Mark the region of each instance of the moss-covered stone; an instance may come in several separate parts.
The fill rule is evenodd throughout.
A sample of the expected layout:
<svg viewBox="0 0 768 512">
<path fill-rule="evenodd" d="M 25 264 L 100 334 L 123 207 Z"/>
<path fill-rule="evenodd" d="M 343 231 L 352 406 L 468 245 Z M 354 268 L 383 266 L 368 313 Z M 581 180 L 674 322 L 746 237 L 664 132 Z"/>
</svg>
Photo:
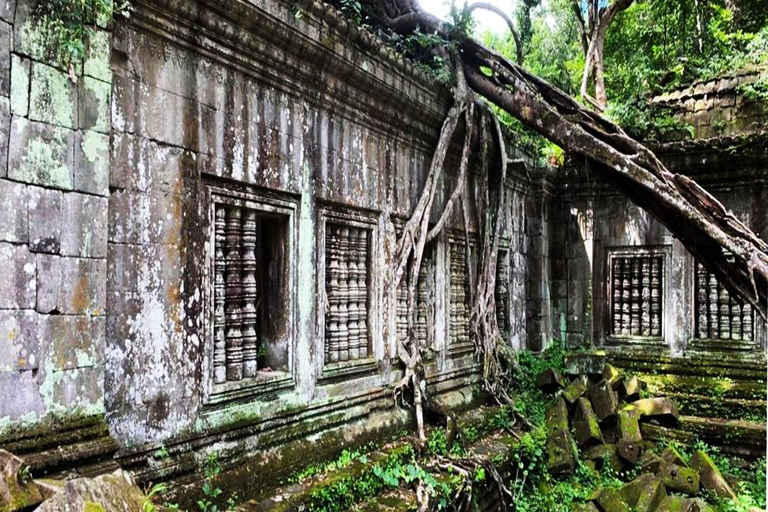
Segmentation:
<svg viewBox="0 0 768 512">
<path fill-rule="evenodd" d="M 578 444 L 583 447 L 602 443 L 603 439 L 598 420 L 589 401 L 583 398 L 578 398 L 573 418 L 571 424 L 574 432 L 574 436 Z"/>
<path fill-rule="evenodd" d="M 661 465 L 657 474 L 662 480 L 666 488 L 670 490 L 679 492 L 694 496 L 698 495 L 700 487 L 700 480 L 699 473 L 695 470 L 681 466 L 664 462 Z"/>
<path fill-rule="evenodd" d="M 3 450 L 0 450 L 0 512 L 14 512 L 30 508 L 43 501 L 42 495 L 30 476 L 24 474 L 26 465 L 23 460 Z"/>
</svg>

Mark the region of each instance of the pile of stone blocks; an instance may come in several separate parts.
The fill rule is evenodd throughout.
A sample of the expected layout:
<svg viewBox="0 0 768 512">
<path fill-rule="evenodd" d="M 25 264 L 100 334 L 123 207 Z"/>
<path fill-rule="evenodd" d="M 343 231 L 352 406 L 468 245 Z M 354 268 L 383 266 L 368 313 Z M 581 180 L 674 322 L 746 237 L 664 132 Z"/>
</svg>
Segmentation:
<svg viewBox="0 0 768 512">
<path fill-rule="evenodd" d="M 688 462 L 673 448 L 668 448 L 658 456 L 648 449 L 652 445 L 643 441 L 639 423 L 648 421 L 672 427 L 678 420 L 677 406 L 670 398 L 640 398 L 644 383 L 635 376 L 622 375 L 618 370 L 600 358 L 576 357 L 567 361 L 568 379 L 552 368 L 537 376 L 537 386 L 544 392 L 556 396 L 556 401 L 546 415 L 548 462 L 549 472 L 554 475 L 570 475 L 577 469 L 579 453 L 593 470 L 608 465 L 618 474 L 629 468 L 640 468 L 640 476 L 618 489 L 600 489 L 579 509 L 583 512 L 621 512 L 625 511 L 652 512 L 681 511 L 688 512 L 713 510 L 698 496 L 702 487 L 720 496 L 736 500 L 736 495 L 709 456 L 700 450 Z"/>
<path fill-rule="evenodd" d="M 574 365 L 570 381 L 553 369 L 546 370 L 537 377 L 537 386 L 543 391 L 557 396 L 557 400 L 547 414 L 549 469 L 552 474 L 562 475 L 574 473 L 577 465 L 577 451 L 572 448 L 576 444 L 590 467 L 598 468 L 603 464 L 608 464 L 617 472 L 636 465 L 644 449 L 640 426 L 640 421 L 651 421 L 663 424 L 677 423 L 678 413 L 676 405 L 668 398 L 639 398 L 643 383 L 636 376 L 624 376 L 616 368 L 604 362 L 597 364 L 591 360 L 584 359 L 581 363 Z"/>
<path fill-rule="evenodd" d="M 77 478 L 70 481 L 42 479 L 34 479 L 29 473 L 28 467 L 22 459 L 4 450 L 0 450 L 0 512 L 20 512 L 34 510 L 38 512 L 92 512 L 96 511 L 121 512 L 145 512 L 148 500 L 137 486 L 130 474 L 121 470 L 91 478 Z"/>
</svg>

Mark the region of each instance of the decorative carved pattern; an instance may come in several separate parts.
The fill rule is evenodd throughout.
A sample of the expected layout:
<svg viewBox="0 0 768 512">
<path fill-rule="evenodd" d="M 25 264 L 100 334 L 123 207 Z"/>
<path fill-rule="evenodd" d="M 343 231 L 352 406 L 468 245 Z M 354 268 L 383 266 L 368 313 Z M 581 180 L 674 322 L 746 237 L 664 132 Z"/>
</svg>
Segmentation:
<svg viewBox="0 0 768 512">
<path fill-rule="evenodd" d="M 495 294 L 497 323 L 502 337 L 506 340 L 508 332 L 508 325 L 509 291 L 508 287 L 509 273 L 508 251 L 500 249 L 497 260 Z"/>
<path fill-rule="evenodd" d="M 450 343 L 455 344 L 470 343 L 469 328 L 470 297 L 469 288 L 470 284 L 467 270 L 465 246 L 464 242 L 451 241 L 449 245 L 450 263 Z"/>
<path fill-rule="evenodd" d="M 622 336 L 661 337 L 662 296 L 663 280 L 662 276 L 663 264 L 663 256 L 622 256 L 612 258 L 611 273 L 612 294 L 611 298 L 612 326 L 612 334 Z"/>
<path fill-rule="evenodd" d="M 213 353 L 214 383 L 220 383 L 255 377 L 257 372 L 258 344 L 257 324 L 258 320 L 258 296 L 256 248 L 258 241 L 258 222 L 255 210 L 233 205 L 215 204 L 214 225 L 214 349 Z"/>
<path fill-rule="evenodd" d="M 751 305 L 730 296 L 728 290 L 719 283 L 714 273 L 709 272 L 701 263 L 696 264 L 696 327 L 695 331 L 699 339 L 753 341 L 754 337 L 754 329 L 753 314 Z"/>
<path fill-rule="evenodd" d="M 328 222 L 325 241 L 326 253 L 326 291 L 327 303 L 325 319 L 325 359 L 327 363 L 332 363 L 369 358 L 368 319 L 368 273 L 370 229 L 349 226 Z"/>
</svg>

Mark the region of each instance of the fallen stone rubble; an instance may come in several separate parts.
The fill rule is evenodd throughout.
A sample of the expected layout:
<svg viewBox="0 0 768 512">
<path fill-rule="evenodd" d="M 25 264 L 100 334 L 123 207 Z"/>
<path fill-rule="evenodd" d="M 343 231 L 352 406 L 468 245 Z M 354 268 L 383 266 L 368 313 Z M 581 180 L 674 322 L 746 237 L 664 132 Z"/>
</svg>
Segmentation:
<svg viewBox="0 0 768 512">
<path fill-rule="evenodd" d="M 591 469 L 600 469 L 606 464 L 617 474 L 632 468 L 639 468 L 640 475 L 620 488 L 600 488 L 576 511 L 583 512 L 679 512 L 699 512 L 715 510 L 699 496 L 703 488 L 722 498 L 736 499 L 736 494 L 708 455 L 699 449 L 688 461 L 671 446 L 658 456 L 649 449 L 652 444 L 643 440 L 640 424 L 646 422 L 667 426 L 676 426 L 679 417 L 677 405 L 668 397 L 640 398 L 645 384 L 635 376 L 624 375 L 603 359 L 574 358 L 565 363 L 570 379 L 551 368 L 537 376 L 537 386 L 544 392 L 556 396 L 556 401 L 546 414 L 548 462 L 549 473 L 558 476 L 572 475 L 577 467 L 580 456 Z"/>
<path fill-rule="evenodd" d="M 4 450 L 0 450 L 0 512 L 13 512 L 27 510 L 34 510 L 40 512 L 144 512 L 147 499 L 128 472 L 121 470 L 91 478 L 78 478 L 67 481 L 62 480 L 34 479 L 30 476 L 26 465 L 22 459 Z"/>
</svg>

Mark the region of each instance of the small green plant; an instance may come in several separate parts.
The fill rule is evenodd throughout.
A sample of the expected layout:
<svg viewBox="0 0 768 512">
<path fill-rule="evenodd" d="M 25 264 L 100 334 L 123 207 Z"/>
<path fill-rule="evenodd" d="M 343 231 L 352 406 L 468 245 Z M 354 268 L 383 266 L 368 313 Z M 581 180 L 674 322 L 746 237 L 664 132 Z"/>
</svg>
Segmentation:
<svg viewBox="0 0 768 512">
<path fill-rule="evenodd" d="M 160 460 L 164 460 L 170 457 L 170 455 L 165 445 L 162 445 L 159 449 L 155 450 L 152 455 L 154 459 Z"/>
<path fill-rule="evenodd" d="M 143 512 L 157 512 L 157 508 L 153 500 L 158 496 L 164 494 L 167 490 L 167 485 L 163 483 L 158 483 L 150 487 L 148 491 L 145 491 L 145 499 L 142 505 Z"/>
<path fill-rule="evenodd" d="M 219 508 L 216 502 L 218 498 L 223 492 L 221 488 L 215 485 L 214 480 L 220 472 L 220 467 L 216 453 L 210 453 L 205 461 L 204 466 L 205 479 L 202 488 L 202 492 L 204 497 L 197 502 L 201 512 L 219 512 Z"/>
<path fill-rule="evenodd" d="M 32 481 L 31 467 L 28 465 L 23 465 L 19 471 L 18 476 L 18 480 L 23 486 Z"/>
<path fill-rule="evenodd" d="M 73 64 L 82 60 L 85 56 L 88 39 L 88 26 L 98 23 L 103 25 L 111 22 L 117 17 L 129 17 L 131 10 L 130 2 L 121 0 L 49 0 L 39 2 L 33 12 L 33 21 L 42 35 L 41 39 L 46 43 L 46 57 L 69 66 L 71 72 Z"/>
</svg>

